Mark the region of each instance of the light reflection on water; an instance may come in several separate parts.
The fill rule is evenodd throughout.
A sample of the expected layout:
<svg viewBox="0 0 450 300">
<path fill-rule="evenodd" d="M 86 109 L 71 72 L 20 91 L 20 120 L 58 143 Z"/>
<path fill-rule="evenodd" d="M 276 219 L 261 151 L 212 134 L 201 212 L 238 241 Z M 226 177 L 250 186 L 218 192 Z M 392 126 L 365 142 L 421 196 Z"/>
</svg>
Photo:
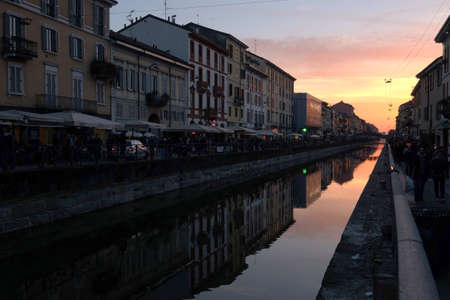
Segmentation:
<svg viewBox="0 0 450 300">
<path fill-rule="evenodd" d="M 33 253 L 22 254 L 1 260 L 0 283 L 6 299 L 147 299 L 151 300 L 162 299 L 314 299 L 319 289 L 324 273 L 351 213 L 377 160 L 367 158 L 378 156 L 382 146 L 366 148 L 291 171 L 280 177 L 267 179 L 241 189 L 217 192 L 214 199 L 197 199 L 201 204 L 192 208 L 180 205 L 167 211 L 154 213 L 138 220 L 132 220 L 113 228 L 101 229 L 89 236 L 84 235 L 72 238 L 59 245 L 49 245 Z"/>
</svg>

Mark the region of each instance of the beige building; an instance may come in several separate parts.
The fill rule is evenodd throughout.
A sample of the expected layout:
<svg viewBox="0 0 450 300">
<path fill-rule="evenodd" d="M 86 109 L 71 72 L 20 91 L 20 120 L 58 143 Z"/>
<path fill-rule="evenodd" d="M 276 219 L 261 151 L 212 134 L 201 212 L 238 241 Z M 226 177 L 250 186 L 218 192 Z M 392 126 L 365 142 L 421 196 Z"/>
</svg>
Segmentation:
<svg viewBox="0 0 450 300">
<path fill-rule="evenodd" d="M 186 125 L 188 109 L 188 73 L 192 68 L 188 63 L 161 50 L 115 32 L 111 32 L 111 59 L 117 68 L 117 77 L 111 93 L 112 109 L 112 120 L 140 120 L 161 123 L 173 127 Z"/>
<path fill-rule="evenodd" d="M 66 110 L 73 110 L 110 117 L 110 81 L 115 75 L 115 67 L 109 63 L 109 9 L 118 2 L 114 0 L 71 0 L 67 1 L 47 0 L 29 0 L 27 1 L 1 1 L 0 6 L 2 41 L 2 55 L 0 61 L 0 71 L 6 80 L 0 81 L 0 109 L 18 109 L 44 112 Z"/>
<path fill-rule="evenodd" d="M 286 133 L 292 130 L 293 126 L 293 102 L 294 84 L 295 78 L 271 62 L 267 60 L 266 61 L 268 69 L 267 90 L 268 101 L 267 108 L 267 123 L 269 128 L 276 131 Z"/>
</svg>

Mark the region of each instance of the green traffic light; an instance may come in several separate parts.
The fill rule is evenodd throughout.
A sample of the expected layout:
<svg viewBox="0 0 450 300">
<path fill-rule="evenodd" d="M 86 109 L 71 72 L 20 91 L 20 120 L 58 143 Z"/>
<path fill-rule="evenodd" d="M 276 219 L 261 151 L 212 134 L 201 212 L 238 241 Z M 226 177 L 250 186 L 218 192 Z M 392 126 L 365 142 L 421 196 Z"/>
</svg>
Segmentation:
<svg viewBox="0 0 450 300">
<path fill-rule="evenodd" d="M 304 175 L 308 174 L 307 173 L 307 169 L 306 168 L 302 169 L 303 176 Z"/>
<path fill-rule="evenodd" d="M 307 128 L 303 128 L 302 131 L 304 133 L 306 133 L 307 132 Z"/>
</svg>

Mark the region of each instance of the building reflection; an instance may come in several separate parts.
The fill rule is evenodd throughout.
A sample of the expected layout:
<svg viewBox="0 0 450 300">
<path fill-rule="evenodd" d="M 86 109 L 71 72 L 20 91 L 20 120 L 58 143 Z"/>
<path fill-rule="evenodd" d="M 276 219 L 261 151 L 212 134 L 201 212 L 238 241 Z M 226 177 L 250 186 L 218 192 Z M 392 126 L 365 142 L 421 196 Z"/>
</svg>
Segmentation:
<svg viewBox="0 0 450 300">
<path fill-rule="evenodd" d="M 317 200 L 320 198 L 322 191 L 327 189 L 327 188 L 333 181 L 341 185 L 353 179 L 354 170 L 364 161 L 372 158 L 370 157 L 377 149 L 373 147 L 365 147 L 347 154 L 339 156 L 335 158 L 321 161 L 303 168 L 296 174 L 292 180 L 293 191 L 294 195 L 294 204 L 296 208 L 307 208 Z"/>
<path fill-rule="evenodd" d="M 187 299 L 205 290 L 232 283 L 247 268 L 246 257 L 271 245 L 294 222 L 293 207 L 306 208 L 320 198 L 321 192 L 334 181 L 341 184 L 352 178 L 354 169 L 376 150 L 371 148 L 365 148 L 347 155 L 316 163 L 280 178 L 272 179 L 239 192 L 232 191 L 217 199 L 200 199 L 198 205 L 191 208 L 179 207 L 164 213 L 157 213 L 131 220 L 112 228 L 98 230 L 88 236 L 76 237 L 63 241 L 60 245 L 44 247 L 36 251 L 1 260 L 3 299 L 37 300 L 62 299 L 66 300 L 115 299 Z"/>
</svg>

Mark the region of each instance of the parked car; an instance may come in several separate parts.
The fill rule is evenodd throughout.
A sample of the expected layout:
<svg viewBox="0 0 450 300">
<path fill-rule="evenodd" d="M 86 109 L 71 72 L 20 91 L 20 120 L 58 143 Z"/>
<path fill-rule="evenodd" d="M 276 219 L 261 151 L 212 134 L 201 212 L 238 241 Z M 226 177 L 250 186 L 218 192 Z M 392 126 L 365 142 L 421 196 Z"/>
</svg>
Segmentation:
<svg viewBox="0 0 450 300">
<path fill-rule="evenodd" d="M 125 154 L 126 158 L 135 159 L 143 159 L 147 158 L 149 153 L 148 149 L 143 143 L 138 140 L 127 140 L 126 143 Z"/>
</svg>

